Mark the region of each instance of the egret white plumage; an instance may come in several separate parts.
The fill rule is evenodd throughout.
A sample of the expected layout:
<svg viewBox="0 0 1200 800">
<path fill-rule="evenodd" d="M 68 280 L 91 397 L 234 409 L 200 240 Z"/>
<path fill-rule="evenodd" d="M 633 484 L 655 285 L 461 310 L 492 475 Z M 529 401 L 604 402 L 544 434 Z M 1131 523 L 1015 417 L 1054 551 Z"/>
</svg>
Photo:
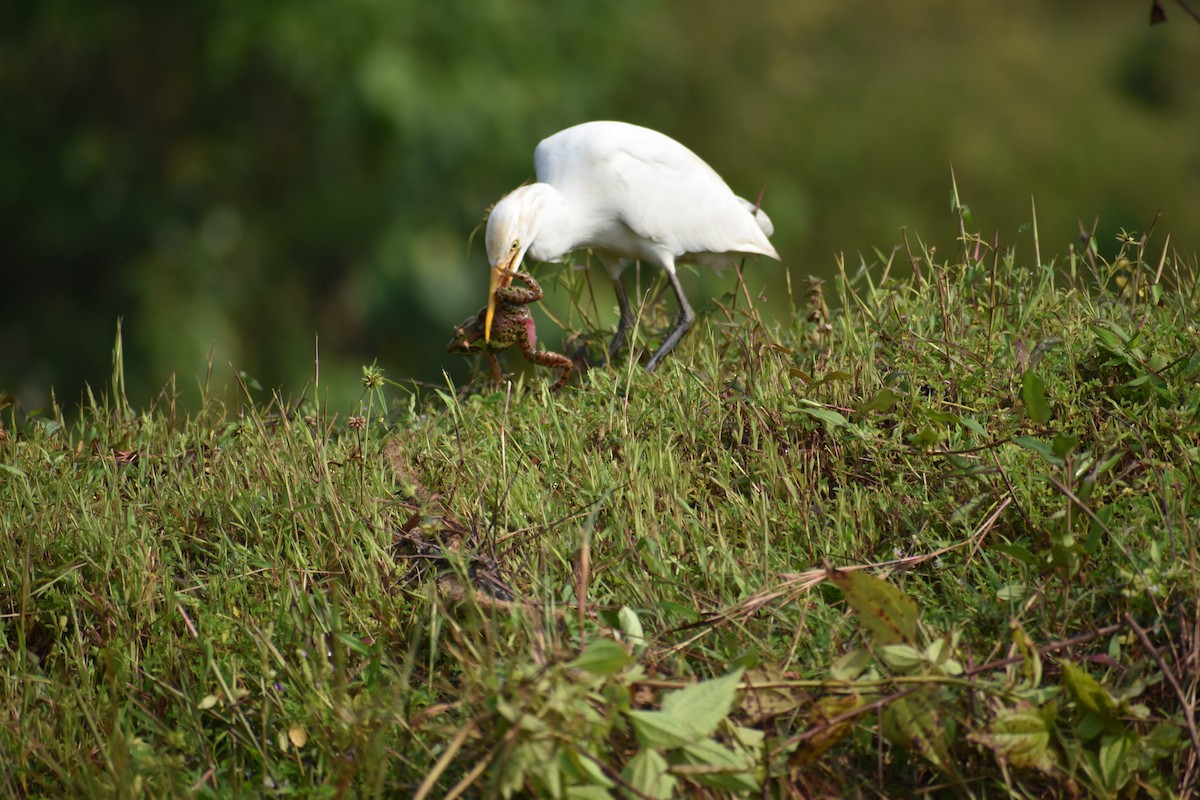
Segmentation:
<svg viewBox="0 0 1200 800">
<path fill-rule="evenodd" d="M 676 274 L 676 263 L 683 262 L 717 268 L 731 266 L 740 256 L 759 255 L 780 259 L 768 238 L 774 232 L 770 220 L 759 207 L 735 195 L 722 178 L 691 150 L 668 136 L 640 126 L 614 121 L 593 121 L 570 127 L 539 142 L 534 154 L 537 182 L 516 189 L 497 202 L 487 221 L 486 246 L 491 272 L 484 336 L 489 340 L 497 287 L 506 287 L 526 256 L 541 262 L 559 262 L 570 252 L 585 248 L 593 252 L 612 280 L 620 310 L 620 321 L 609 350 L 610 359 L 619 351 L 635 318 L 619 276 L 634 259 L 662 267 L 681 307 L 677 322 L 645 367 L 652 372 L 694 323 L 695 316 Z"/>
</svg>

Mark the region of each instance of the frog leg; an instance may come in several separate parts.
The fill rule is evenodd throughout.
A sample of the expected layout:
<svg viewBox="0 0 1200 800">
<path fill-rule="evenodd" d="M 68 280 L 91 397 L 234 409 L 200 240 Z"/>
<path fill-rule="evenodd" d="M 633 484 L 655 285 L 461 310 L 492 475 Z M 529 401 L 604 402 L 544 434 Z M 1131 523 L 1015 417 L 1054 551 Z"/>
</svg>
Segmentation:
<svg viewBox="0 0 1200 800">
<path fill-rule="evenodd" d="M 536 351 L 536 331 L 534 321 L 530 318 L 525 321 L 526 335 L 518 340 L 517 344 L 523 356 L 531 363 L 551 368 L 555 368 L 563 370 L 555 384 L 551 385 L 551 391 L 558 389 L 566 383 L 574 368 L 574 362 L 566 356 L 550 351 Z"/>
<path fill-rule="evenodd" d="M 504 377 L 498 360 L 495 354 L 490 351 L 486 351 L 485 353 L 490 365 L 492 378 L 495 383 L 499 385 L 503 384 Z"/>
<path fill-rule="evenodd" d="M 504 273 L 525 283 L 528 288 L 523 288 L 511 285 L 507 287 L 498 288 L 495 292 L 496 302 L 512 305 L 526 305 L 541 300 L 544 295 L 542 288 L 532 276 L 526 273 L 508 271 Z"/>
</svg>

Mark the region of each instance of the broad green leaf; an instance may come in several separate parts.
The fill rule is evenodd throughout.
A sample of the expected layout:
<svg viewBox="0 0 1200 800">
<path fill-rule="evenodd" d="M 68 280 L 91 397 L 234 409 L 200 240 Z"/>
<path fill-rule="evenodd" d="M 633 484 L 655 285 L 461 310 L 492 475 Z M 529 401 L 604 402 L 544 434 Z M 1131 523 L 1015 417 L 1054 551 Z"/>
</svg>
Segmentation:
<svg viewBox="0 0 1200 800">
<path fill-rule="evenodd" d="M 1016 559 L 1021 562 L 1029 566 L 1037 567 L 1040 563 L 1039 559 L 1030 551 L 1025 547 L 1016 543 L 1001 543 L 992 545 L 992 549 Z"/>
<path fill-rule="evenodd" d="M 1166 757 L 1178 751 L 1183 743 L 1183 733 L 1180 727 L 1172 723 L 1160 722 L 1153 727 L 1147 735 L 1142 738 L 1142 745 L 1152 757 Z"/>
<path fill-rule="evenodd" d="M 874 412 L 889 412 L 902 397 L 890 389 L 885 387 L 876 392 L 866 403 L 862 404 L 858 407 L 858 413 L 863 414 Z"/>
<path fill-rule="evenodd" d="M 1095 714 L 1102 719 L 1106 719 L 1115 709 L 1116 705 L 1104 687 L 1094 678 L 1083 669 L 1068 661 L 1061 662 L 1063 672 L 1064 684 L 1072 697 L 1082 710 Z"/>
<path fill-rule="evenodd" d="M 1133 731 L 1125 731 L 1117 735 L 1107 735 L 1102 737 L 1098 755 L 1102 778 L 1106 786 L 1113 790 L 1121 790 L 1128 782 L 1132 773 L 1129 756 L 1138 744 L 1138 736 Z"/>
<path fill-rule="evenodd" d="M 950 675 L 960 675 L 963 670 L 962 665 L 952 656 L 958 645 L 959 637 L 957 633 L 948 633 L 933 640 L 926 649 L 923 655 L 925 661 L 940 669 L 944 673 Z"/>
<path fill-rule="evenodd" d="M 690 724 L 662 711 L 634 710 L 625 710 L 625 714 L 631 723 L 638 741 L 646 748 L 672 749 L 681 747 L 699 740 L 702 736 L 695 736 L 694 729 Z"/>
<path fill-rule="evenodd" d="M 861 570 L 851 571 L 829 570 L 829 578 L 845 594 L 847 601 L 854 610 L 860 623 L 870 631 L 877 646 L 901 642 L 914 643 L 918 611 L 916 603 L 892 584 Z"/>
<path fill-rule="evenodd" d="M 681 757 L 684 763 L 719 769 L 719 772 L 711 772 L 685 773 L 689 778 L 702 785 L 733 792 L 758 792 L 760 787 L 752 773 L 755 763 L 743 754 L 739 755 L 723 745 L 711 739 L 706 739 L 691 745 L 685 746 L 681 751 Z"/>
<path fill-rule="evenodd" d="M 568 800 L 613 800 L 613 795 L 605 788 L 599 786 L 589 785 L 577 785 L 566 788 L 565 797 Z"/>
<path fill-rule="evenodd" d="M 600 676 L 610 676 L 615 674 L 632 662 L 632 658 L 627 654 L 623 646 L 613 640 L 605 638 L 592 641 L 577 658 L 571 662 L 572 666 Z"/>
<path fill-rule="evenodd" d="M 960 416 L 960 424 L 980 436 L 985 437 L 987 436 L 987 432 L 983 425 L 972 417 L 968 416 Z"/>
<path fill-rule="evenodd" d="M 925 662 L 921 653 L 911 645 L 900 642 L 876 647 L 876 652 L 884 664 L 893 669 L 903 673 L 909 673 Z"/>
<path fill-rule="evenodd" d="M 830 669 L 830 677 L 835 680 L 850 681 L 855 679 L 870 665 L 872 657 L 870 651 L 864 648 L 857 648 L 846 653 L 836 659 Z"/>
<path fill-rule="evenodd" d="M 597 787 L 613 788 L 615 784 L 604 772 L 594 759 L 589 757 L 586 750 L 569 745 L 559 748 L 559 762 L 564 773 L 577 781 L 585 781 Z"/>
<path fill-rule="evenodd" d="M 668 764 L 664 758 L 653 749 L 643 748 L 631 759 L 622 772 L 623 777 L 638 791 L 647 796 L 667 800 L 673 796 L 676 780 L 668 771 Z"/>
<path fill-rule="evenodd" d="M 811 416 L 824 422 L 831 428 L 842 428 L 851 426 L 848 421 L 840 412 L 830 409 L 822 407 L 797 407 L 794 410 Z"/>
<path fill-rule="evenodd" d="M 1129 340 L 1128 335 L 1118 327 L 1109 323 L 1096 323 L 1091 326 L 1091 330 L 1105 349 L 1115 353 L 1124 353 Z"/>
<path fill-rule="evenodd" d="M 695 742 L 710 736 L 731 711 L 744 670 L 738 668 L 719 678 L 701 682 L 666 695 L 662 702 L 662 712 L 670 715 L 691 729 L 691 741 Z"/>
<path fill-rule="evenodd" d="M 1021 394 L 1028 416 L 1035 424 L 1044 425 L 1048 423 L 1052 416 L 1050 408 L 1045 395 L 1045 387 L 1043 379 L 1030 369 L 1023 374 Z"/>
<path fill-rule="evenodd" d="M 1006 602 L 1021 602 L 1028 596 L 1029 592 L 1027 585 L 1016 583 L 1011 583 L 999 588 L 996 593 L 997 599 Z"/>
</svg>

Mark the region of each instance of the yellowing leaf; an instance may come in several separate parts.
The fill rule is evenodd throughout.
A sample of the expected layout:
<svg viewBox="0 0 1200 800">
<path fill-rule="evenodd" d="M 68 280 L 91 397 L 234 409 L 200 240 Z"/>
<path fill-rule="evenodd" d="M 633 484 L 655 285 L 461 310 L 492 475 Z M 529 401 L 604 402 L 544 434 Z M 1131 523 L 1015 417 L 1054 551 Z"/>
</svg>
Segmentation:
<svg viewBox="0 0 1200 800">
<path fill-rule="evenodd" d="M 846 571 L 833 569 L 829 571 L 830 580 L 845 594 L 847 601 L 854 610 L 859 620 L 872 634 L 876 645 L 885 645 L 900 642 L 914 643 L 918 613 L 916 602 L 890 583 L 860 570 Z"/>
<path fill-rule="evenodd" d="M 1049 749 L 1052 735 L 1051 724 L 1044 714 L 1030 705 L 1012 709 L 1001 709 L 985 732 L 971 735 L 973 740 L 993 750 L 999 758 L 1006 760 L 1015 767 L 1037 769 L 1048 773 L 1055 768 L 1054 752 Z"/>
<path fill-rule="evenodd" d="M 819 700 L 807 716 L 808 728 L 817 730 L 812 735 L 802 741 L 792 757 L 793 762 L 799 764 L 813 764 L 850 733 L 854 724 L 854 718 L 847 719 L 831 724 L 829 721 L 837 718 L 857 708 L 863 702 L 857 694 L 825 697 Z"/>
<path fill-rule="evenodd" d="M 900 747 L 918 752 L 935 766 L 946 772 L 953 772 L 954 766 L 946 746 L 945 733 L 935 701 L 936 694 L 931 691 L 920 691 L 911 695 L 893 700 L 885 709 L 881 718 L 883 734 L 887 740 Z"/>
<path fill-rule="evenodd" d="M 302 749 L 307 743 L 309 736 L 305 727 L 298 724 L 292 724 L 288 730 L 288 737 L 292 745 L 297 749 Z"/>
</svg>

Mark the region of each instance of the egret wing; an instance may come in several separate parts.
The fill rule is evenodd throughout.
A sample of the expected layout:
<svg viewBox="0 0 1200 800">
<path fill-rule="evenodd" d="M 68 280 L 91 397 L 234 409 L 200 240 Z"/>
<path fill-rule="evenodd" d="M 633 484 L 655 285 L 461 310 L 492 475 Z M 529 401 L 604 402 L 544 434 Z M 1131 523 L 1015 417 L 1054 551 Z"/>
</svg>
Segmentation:
<svg viewBox="0 0 1200 800">
<path fill-rule="evenodd" d="M 778 257 L 754 215 L 706 162 L 680 143 L 656 131 L 620 122 L 596 121 L 565 129 L 540 142 L 534 153 L 538 181 L 551 184 L 567 198 L 577 222 L 592 231 L 596 238 L 627 258 L 655 251 L 667 251 L 677 258 L 685 254 L 744 252 Z M 623 237 L 612 229 L 619 225 L 641 241 L 615 246 Z"/>
</svg>

